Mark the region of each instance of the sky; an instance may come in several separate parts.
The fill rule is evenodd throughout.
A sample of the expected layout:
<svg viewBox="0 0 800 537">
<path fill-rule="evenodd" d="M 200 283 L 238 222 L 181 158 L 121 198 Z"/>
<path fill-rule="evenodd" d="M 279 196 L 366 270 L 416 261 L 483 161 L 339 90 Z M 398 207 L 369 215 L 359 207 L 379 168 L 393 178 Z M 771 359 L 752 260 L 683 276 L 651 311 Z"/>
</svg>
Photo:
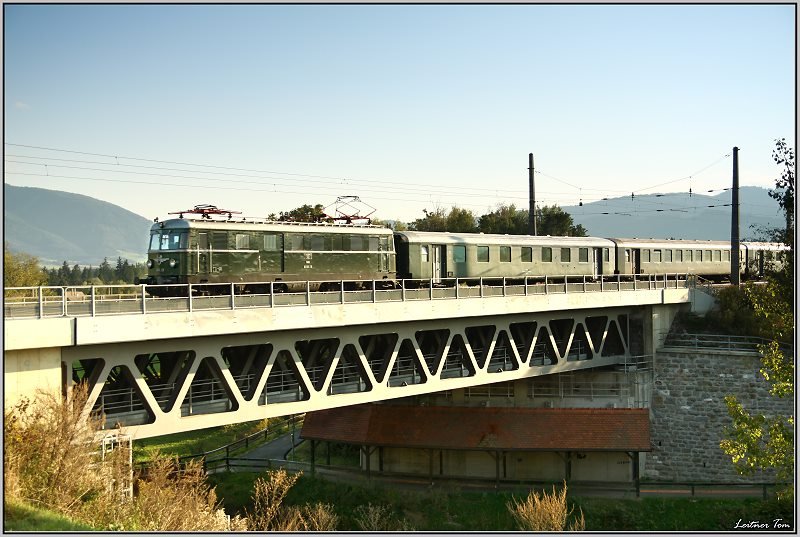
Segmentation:
<svg viewBox="0 0 800 537">
<path fill-rule="evenodd" d="M 317 202 L 333 213 L 338 196 L 359 196 L 361 214 L 410 222 L 437 208 L 462 207 L 481 215 L 504 203 L 528 207 L 528 155 L 533 152 L 537 204 L 566 206 L 635 193 L 722 191 L 732 184 L 732 147 L 738 147 L 740 185 L 772 187 L 781 170 L 771 159 L 776 137 L 796 146 L 796 6 L 785 5 L 37 5 L 3 5 L 4 51 L 4 183 L 80 193 L 113 203 L 150 219 L 207 203 L 257 218 Z"/>
</svg>

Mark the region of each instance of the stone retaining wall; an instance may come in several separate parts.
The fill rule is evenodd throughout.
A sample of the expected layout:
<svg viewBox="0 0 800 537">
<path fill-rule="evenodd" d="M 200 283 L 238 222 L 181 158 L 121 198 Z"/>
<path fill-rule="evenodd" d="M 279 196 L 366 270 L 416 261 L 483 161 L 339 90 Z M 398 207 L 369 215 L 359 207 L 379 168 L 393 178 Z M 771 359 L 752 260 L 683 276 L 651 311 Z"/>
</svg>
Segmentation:
<svg viewBox="0 0 800 537">
<path fill-rule="evenodd" d="M 793 398 L 779 399 L 768 395 L 769 386 L 760 373 L 760 357 L 750 352 L 682 350 L 673 348 L 660 351 L 655 357 L 651 409 L 651 439 L 654 450 L 647 457 L 642 477 L 658 480 L 736 482 L 743 481 L 774 481 L 774 471 L 758 472 L 744 479 L 734 470 L 730 457 L 724 454 L 719 446 L 724 428 L 732 423 L 723 398 L 728 395 L 736 395 L 748 411 L 768 414 L 792 415 L 794 410 Z"/>
</svg>

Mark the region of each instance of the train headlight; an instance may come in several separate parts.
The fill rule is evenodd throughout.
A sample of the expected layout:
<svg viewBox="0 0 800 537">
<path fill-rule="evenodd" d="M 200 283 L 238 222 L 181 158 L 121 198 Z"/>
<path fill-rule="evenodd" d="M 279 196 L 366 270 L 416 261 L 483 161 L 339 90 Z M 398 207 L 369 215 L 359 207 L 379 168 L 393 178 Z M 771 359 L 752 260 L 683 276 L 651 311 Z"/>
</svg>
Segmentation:
<svg viewBox="0 0 800 537">
<path fill-rule="evenodd" d="M 170 268 L 174 268 L 176 267 L 178 263 L 177 260 L 173 259 L 170 259 L 168 263 L 168 264 Z"/>
<path fill-rule="evenodd" d="M 146 266 L 151 269 L 154 267 L 154 262 L 152 259 L 148 259 L 146 263 Z"/>
</svg>

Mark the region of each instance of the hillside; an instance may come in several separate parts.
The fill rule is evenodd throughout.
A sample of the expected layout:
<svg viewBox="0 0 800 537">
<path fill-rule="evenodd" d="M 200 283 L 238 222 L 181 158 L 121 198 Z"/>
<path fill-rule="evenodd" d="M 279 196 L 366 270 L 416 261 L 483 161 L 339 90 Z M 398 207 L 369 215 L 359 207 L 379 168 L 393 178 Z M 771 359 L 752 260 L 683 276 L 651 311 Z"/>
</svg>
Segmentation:
<svg viewBox="0 0 800 537">
<path fill-rule="evenodd" d="M 133 262 L 145 261 L 149 230 L 152 222 L 121 207 L 86 196 L 58 191 L 27 187 L 18 187 L 4 184 L 4 228 L 5 240 L 12 250 L 24 252 L 38 257 L 43 265 L 59 265 L 65 260 L 71 263 L 97 266 L 106 258 L 113 263 L 118 256 Z"/>
<path fill-rule="evenodd" d="M 566 206 L 562 209 L 571 214 L 575 223 L 584 225 L 591 236 L 636 238 L 663 238 L 717 240 L 726 240 L 730 238 L 731 228 L 731 207 L 721 206 L 730 202 L 730 192 L 724 192 L 716 196 L 679 194 L 639 195 L 633 201 L 629 196 L 588 203 L 581 206 Z M 740 192 L 740 235 L 743 241 L 759 237 L 758 230 L 752 227 L 782 227 L 785 221 L 776 201 L 769 197 L 767 189 L 755 187 L 741 187 Z"/>
</svg>

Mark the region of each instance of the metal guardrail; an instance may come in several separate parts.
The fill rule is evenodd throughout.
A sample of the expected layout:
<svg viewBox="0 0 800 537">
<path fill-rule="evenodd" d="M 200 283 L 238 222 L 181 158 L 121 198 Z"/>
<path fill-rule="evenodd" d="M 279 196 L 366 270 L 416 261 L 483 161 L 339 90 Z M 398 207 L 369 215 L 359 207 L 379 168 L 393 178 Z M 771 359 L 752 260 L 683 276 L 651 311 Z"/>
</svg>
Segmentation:
<svg viewBox="0 0 800 537">
<path fill-rule="evenodd" d="M 400 280 L 397 288 L 380 288 L 387 283 L 383 280 L 366 282 L 367 289 L 347 290 L 348 284 L 364 285 L 362 281 L 340 281 L 338 291 L 311 291 L 319 282 L 278 282 L 305 290 L 300 291 L 280 292 L 276 282 L 264 282 L 260 283 L 271 292 L 261 294 L 239 293 L 240 284 L 180 284 L 161 286 L 137 285 L 57 287 L 53 286 L 4 288 L 4 318 L 9 319 L 67 317 L 241 309 L 340 304 L 520 296 L 559 294 L 690 288 L 694 285 L 693 278 L 686 274 L 667 274 L 663 275 L 618 275 L 593 278 L 585 276 L 499 278 L 422 280 Z M 170 288 L 178 296 L 162 297 L 152 295 L 156 288 Z M 204 295 L 209 288 L 217 288 L 220 294 Z M 259 282 L 249 282 L 249 285 L 258 286 Z"/>
<path fill-rule="evenodd" d="M 736 351 L 758 353 L 758 346 L 770 343 L 767 339 L 757 337 L 730 335 L 700 334 L 685 333 L 670 333 L 666 337 L 662 347 L 673 347 L 708 350 L 732 351 Z"/>
</svg>

